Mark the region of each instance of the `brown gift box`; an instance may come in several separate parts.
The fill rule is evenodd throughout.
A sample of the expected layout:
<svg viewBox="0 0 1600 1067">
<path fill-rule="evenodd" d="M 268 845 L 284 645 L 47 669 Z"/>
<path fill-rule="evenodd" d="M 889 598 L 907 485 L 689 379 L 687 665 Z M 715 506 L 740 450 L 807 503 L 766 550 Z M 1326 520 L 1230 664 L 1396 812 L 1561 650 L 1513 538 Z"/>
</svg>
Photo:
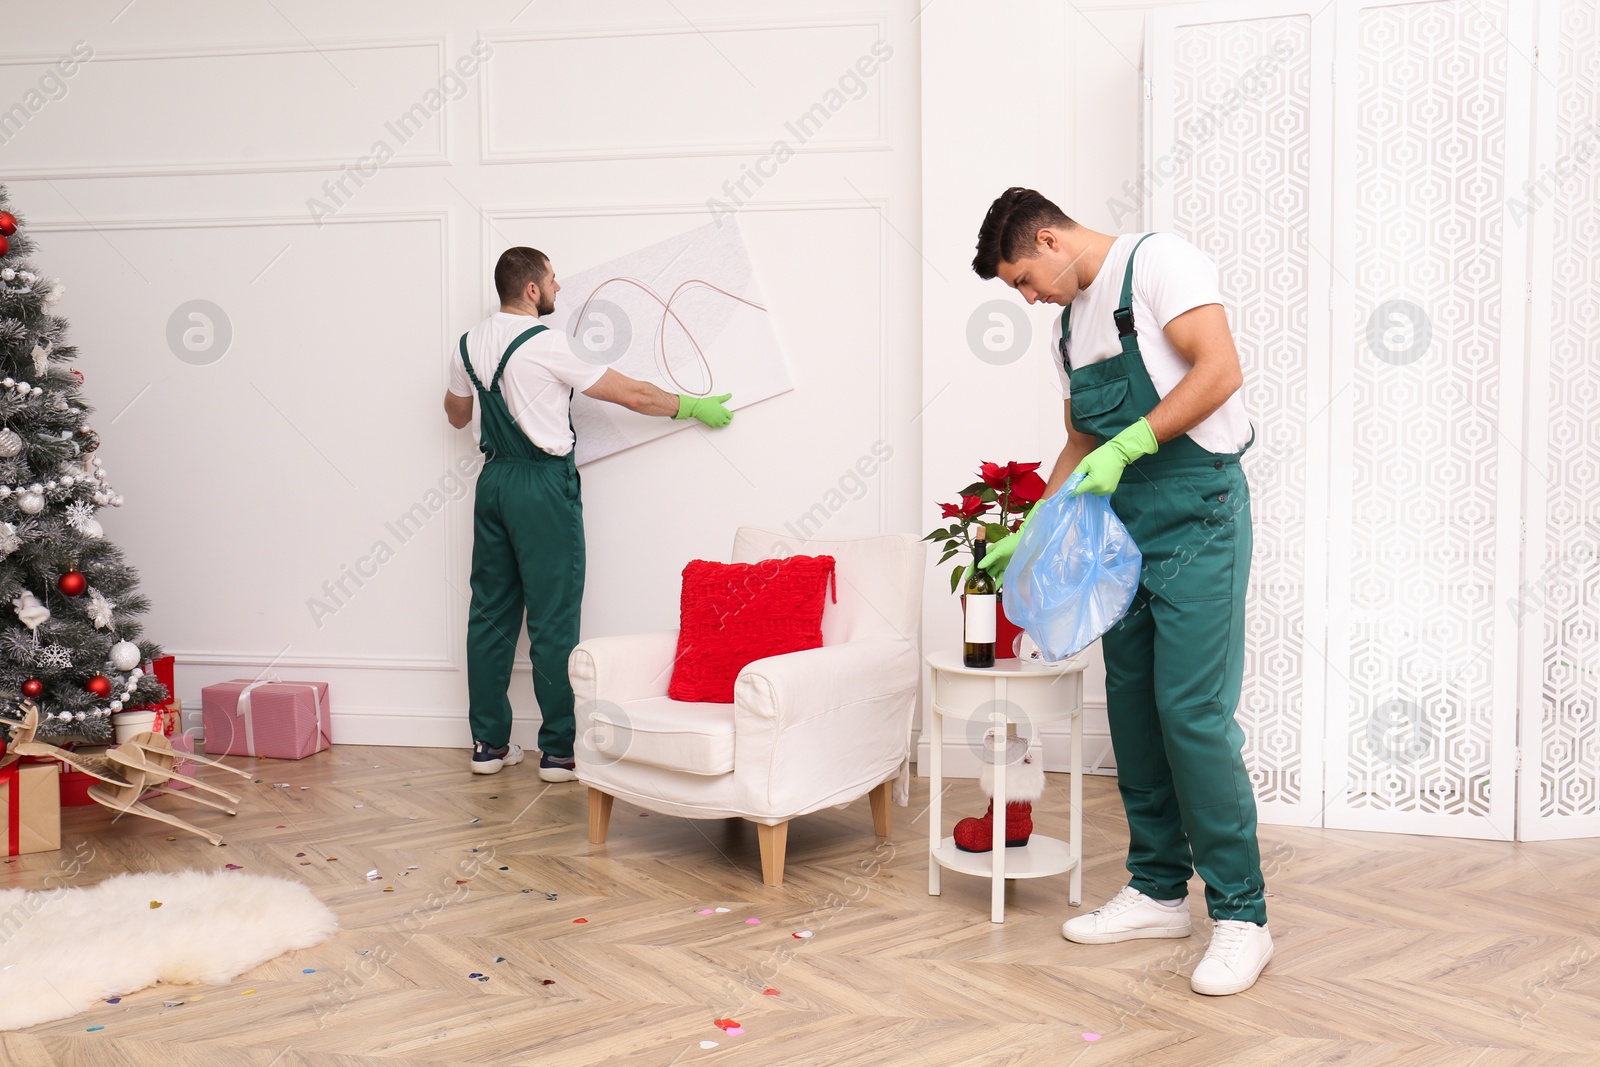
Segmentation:
<svg viewBox="0 0 1600 1067">
<path fill-rule="evenodd" d="M 7 854 L 12 856 L 60 849 L 60 789 L 58 780 L 60 765 L 53 760 L 46 764 L 14 762 L 0 770 L 0 810 L 6 817 Z"/>
</svg>

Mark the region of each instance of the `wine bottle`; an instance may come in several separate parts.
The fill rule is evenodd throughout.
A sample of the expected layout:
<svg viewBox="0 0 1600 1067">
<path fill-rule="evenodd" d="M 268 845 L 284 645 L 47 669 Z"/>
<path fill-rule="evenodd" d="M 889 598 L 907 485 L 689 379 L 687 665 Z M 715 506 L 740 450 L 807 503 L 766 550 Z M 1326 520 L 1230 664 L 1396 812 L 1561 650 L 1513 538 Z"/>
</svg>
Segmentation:
<svg viewBox="0 0 1600 1067">
<path fill-rule="evenodd" d="M 980 528 L 975 534 L 973 567 L 965 585 L 965 602 L 964 665 L 969 668 L 992 668 L 995 663 L 995 647 L 997 627 L 997 610 L 994 578 L 978 566 L 984 558 L 986 549 L 985 531 Z"/>
</svg>

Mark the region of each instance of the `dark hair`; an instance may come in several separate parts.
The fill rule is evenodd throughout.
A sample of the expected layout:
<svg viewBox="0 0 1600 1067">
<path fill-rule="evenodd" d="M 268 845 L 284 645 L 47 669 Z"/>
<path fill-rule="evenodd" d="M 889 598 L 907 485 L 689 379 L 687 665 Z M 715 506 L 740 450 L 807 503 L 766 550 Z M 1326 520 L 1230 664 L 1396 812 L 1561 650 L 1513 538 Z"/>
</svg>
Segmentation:
<svg viewBox="0 0 1600 1067">
<path fill-rule="evenodd" d="M 502 253 L 495 267 L 494 280 L 498 295 L 503 305 L 519 299 L 529 283 L 543 284 L 551 272 L 548 256 L 536 249 L 522 246 L 509 248 Z"/>
<path fill-rule="evenodd" d="M 1077 225 L 1054 203 L 1035 190 L 1012 186 L 992 203 L 981 225 L 972 267 L 979 277 L 988 280 L 996 277 L 1000 262 L 1014 263 L 1035 255 L 1035 237 L 1041 228 L 1069 229 Z"/>
</svg>

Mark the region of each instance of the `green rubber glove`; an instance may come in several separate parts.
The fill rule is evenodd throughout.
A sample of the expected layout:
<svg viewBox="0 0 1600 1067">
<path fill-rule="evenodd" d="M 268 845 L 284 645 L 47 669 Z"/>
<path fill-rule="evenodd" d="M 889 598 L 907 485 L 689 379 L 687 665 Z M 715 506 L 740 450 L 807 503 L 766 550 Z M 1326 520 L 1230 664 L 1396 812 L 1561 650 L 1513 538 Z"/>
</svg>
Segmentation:
<svg viewBox="0 0 1600 1067">
<path fill-rule="evenodd" d="M 679 410 L 674 419 L 696 418 L 710 428 L 720 428 L 726 426 L 734 415 L 723 405 L 732 397 L 730 393 L 715 397 L 699 398 L 684 394 L 679 394 Z"/>
<path fill-rule="evenodd" d="M 1082 481 L 1071 492 L 1073 496 L 1086 492 L 1104 496 L 1114 492 L 1127 465 L 1144 456 L 1157 453 L 1158 442 L 1146 419 L 1142 417 L 1133 424 L 1088 454 L 1073 473 L 1083 476 Z"/>
<path fill-rule="evenodd" d="M 987 548 L 980 567 L 988 573 L 998 582 L 1002 579 L 1009 561 L 1013 554 L 1022 533 L 1026 528 L 1036 508 L 1032 508 L 1025 516 L 1019 529 L 1008 534 Z"/>
</svg>

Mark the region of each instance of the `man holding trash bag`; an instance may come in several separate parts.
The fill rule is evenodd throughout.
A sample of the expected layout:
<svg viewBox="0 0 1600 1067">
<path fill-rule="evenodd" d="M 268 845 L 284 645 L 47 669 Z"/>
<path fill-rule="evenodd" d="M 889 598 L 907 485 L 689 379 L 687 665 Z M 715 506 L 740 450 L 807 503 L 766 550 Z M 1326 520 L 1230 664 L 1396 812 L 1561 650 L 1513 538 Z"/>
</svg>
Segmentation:
<svg viewBox="0 0 1600 1067">
<path fill-rule="evenodd" d="M 1077 224 L 1033 189 L 1011 188 L 994 201 L 980 228 L 973 268 L 982 279 L 999 277 L 1033 303 L 1042 301 L 1063 307 L 1051 351 L 1062 380 L 1068 436 L 1048 482 L 1047 498 L 1075 473 L 1084 476 L 1072 491 L 1107 495 L 1144 557 L 1139 587 L 1127 614 L 1103 636 L 1109 721 L 1129 830 L 1128 885 L 1098 911 L 1065 922 L 1063 936 L 1083 944 L 1188 936 L 1187 883 L 1194 872 L 1202 877 L 1215 934 L 1190 982 L 1195 992 L 1210 995 L 1236 994 L 1252 986 L 1271 957 L 1252 788 L 1242 758 L 1243 732 L 1235 720 L 1243 673 L 1244 609 L 1252 542 L 1248 484 L 1238 461 L 1254 437 L 1238 391 L 1243 379 L 1211 260 L 1190 243 L 1172 234 L 1105 235 Z M 999 577 L 1019 534 L 991 546 L 983 565 Z"/>
</svg>

